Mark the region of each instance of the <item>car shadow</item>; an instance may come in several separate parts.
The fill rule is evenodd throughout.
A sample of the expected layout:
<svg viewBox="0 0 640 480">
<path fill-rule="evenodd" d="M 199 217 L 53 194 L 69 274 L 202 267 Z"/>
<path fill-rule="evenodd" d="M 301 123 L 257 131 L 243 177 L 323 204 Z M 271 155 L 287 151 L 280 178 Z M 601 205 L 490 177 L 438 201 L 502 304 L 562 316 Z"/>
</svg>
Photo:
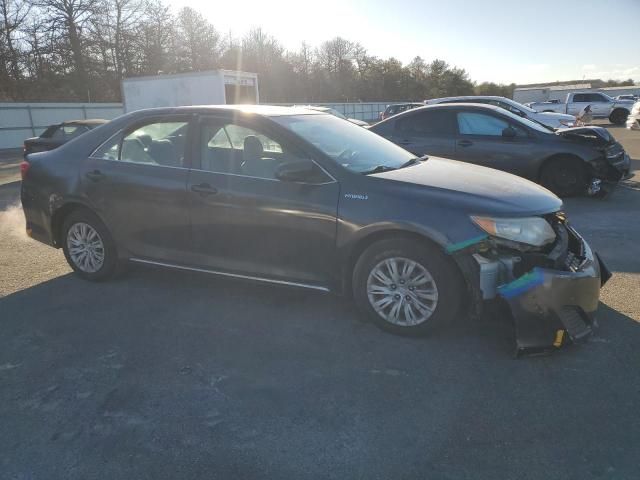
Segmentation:
<svg viewBox="0 0 640 480">
<path fill-rule="evenodd" d="M 480 320 L 459 320 L 425 338 L 405 338 L 388 334 L 361 320 L 350 302 L 334 296 L 290 288 L 260 285 L 204 275 L 137 267 L 117 281 L 90 284 L 69 273 L 0 299 L 0 368 L 3 427 L 13 434 L 0 439 L 0 448 L 8 458 L 3 467 L 11 476 L 61 478 L 48 472 L 54 465 L 86 479 L 98 463 L 105 478 L 141 477 L 176 478 L 182 472 L 226 472 L 222 476 L 321 477 L 330 470 L 340 479 L 352 474 L 355 454 L 367 478 L 414 477 L 424 469 L 423 458 L 440 458 L 443 447 L 470 466 L 503 461 L 504 450 L 484 440 L 488 431 L 497 438 L 508 438 L 512 448 L 533 448 L 546 459 L 569 442 L 571 450 L 592 456 L 585 462 L 572 459 L 566 478 L 577 468 L 607 468 L 592 445 L 636 445 L 627 431 L 639 385 L 629 366 L 640 362 L 640 329 L 636 321 L 602 304 L 599 329 L 586 345 L 563 348 L 554 355 L 513 360 L 513 329 L 505 316 L 489 308 Z M 522 459 L 503 468 L 511 478 L 524 466 L 538 468 Z M 439 461 L 433 472 L 455 471 L 459 464 Z M 621 474 L 632 467 L 618 455 L 616 467 Z M 612 414 L 594 415 L 604 404 Z"/>
</svg>

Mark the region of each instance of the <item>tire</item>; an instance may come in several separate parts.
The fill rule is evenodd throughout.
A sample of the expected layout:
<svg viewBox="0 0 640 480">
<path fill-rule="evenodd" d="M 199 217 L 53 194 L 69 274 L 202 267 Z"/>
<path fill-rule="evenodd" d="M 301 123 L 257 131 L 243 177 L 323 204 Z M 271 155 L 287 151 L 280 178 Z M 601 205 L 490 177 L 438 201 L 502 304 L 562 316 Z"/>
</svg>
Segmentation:
<svg viewBox="0 0 640 480">
<path fill-rule="evenodd" d="M 575 158 L 558 158 L 546 163 L 543 167 L 540 174 L 540 183 L 545 187 L 557 195 L 562 197 L 582 195 L 586 193 L 588 178 L 583 162 L 579 159 Z"/>
<path fill-rule="evenodd" d="M 438 249 L 410 239 L 397 238 L 379 241 L 373 244 L 362 253 L 355 266 L 352 281 L 354 300 L 360 311 L 377 326 L 391 333 L 408 336 L 423 336 L 452 321 L 457 317 L 464 299 L 465 287 L 459 271 Z M 413 270 L 410 275 L 392 277 L 388 266 L 395 261 L 400 274 L 404 265 L 415 263 Z M 422 282 L 419 275 L 426 271 L 428 281 Z M 395 321 L 390 320 L 395 307 L 397 312 Z M 382 276 L 374 275 L 380 269 L 387 274 Z M 416 301 L 429 309 L 420 309 Z M 414 316 L 407 315 L 407 305 Z M 388 280 L 385 284 L 380 280 L 385 276 Z M 379 303 L 377 310 L 373 303 Z M 388 293 L 381 293 L 383 289 Z"/>
<path fill-rule="evenodd" d="M 610 114 L 609 119 L 611 123 L 617 125 L 621 125 L 625 124 L 626 121 L 629 114 L 628 110 L 622 109 L 616 109 Z"/>
<path fill-rule="evenodd" d="M 89 281 L 103 281 L 115 277 L 121 270 L 122 265 L 118 258 L 117 247 L 106 226 L 94 213 L 87 209 L 79 209 L 71 212 L 63 221 L 61 242 L 66 260 L 77 275 Z"/>
</svg>

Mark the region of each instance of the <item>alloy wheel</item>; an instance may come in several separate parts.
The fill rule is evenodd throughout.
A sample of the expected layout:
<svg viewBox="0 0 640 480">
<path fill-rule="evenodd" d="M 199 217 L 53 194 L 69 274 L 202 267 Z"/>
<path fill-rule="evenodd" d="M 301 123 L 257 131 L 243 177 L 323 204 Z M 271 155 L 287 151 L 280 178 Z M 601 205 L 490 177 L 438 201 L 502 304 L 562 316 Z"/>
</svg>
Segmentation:
<svg viewBox="0 0 640 480">
<path fill-rule="evenodd" d="M 67 245 L 69 256 L 76 267 L 82 271 L 88 273 L 95 273 L 104 265 L 105 249 L 102 239 L 97 231 L 90 225 L 84 222 L 80 222 L 72 225 L 69 229 L 67 235 Z"/>
<path fill-rule="evenodd" d="M 367 293 L 370 305 L 384 320 L 394 325 L 403 326 L 414 326 L 423 323 L 429 319 L 435 311 L 438 300 L 438 289 L 431 275 L 427 269 L 416 261 L 407 258 L 397 257 L 391 257 L 380 262 L 370 271 L 367 281 Z"/>
</svg>

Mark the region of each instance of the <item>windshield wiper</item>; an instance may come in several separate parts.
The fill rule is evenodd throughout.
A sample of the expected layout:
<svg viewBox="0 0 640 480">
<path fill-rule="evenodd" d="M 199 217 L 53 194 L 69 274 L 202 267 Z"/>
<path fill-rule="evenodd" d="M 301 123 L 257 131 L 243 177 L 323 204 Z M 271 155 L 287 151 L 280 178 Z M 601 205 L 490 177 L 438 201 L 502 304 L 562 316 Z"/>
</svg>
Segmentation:
<svg viewBox="0 0 640 480">
<path fill-rule="evenodd" d="M 398 167 L 393 167 L 385 165 L 379 165 L 369 170 L 361 172 L 364 175 L 379 173 L 400 169 L 414 165 L 428 159 L 428 155 L 425 155 L 421 157 L 416 157 L 411 159 Z"/>
<path fill-rule="evenodd" d="M 423 155 L 425 156 L 417 157 L 413 158 L 401 165 L 399 168 L 403 168 L 411 166 L 426 160 L 428 159 L 428 155 Z"/>
<path fill-rule="evenodd" d="M 364 175 L 367 175 L 371 174 L 380 173 L 388 171 L 396 170 L 398 167 L 392 167 L 385 165 L 379 165 L 371 169 L 366 171 L 360 172 Z"/>
</svg>

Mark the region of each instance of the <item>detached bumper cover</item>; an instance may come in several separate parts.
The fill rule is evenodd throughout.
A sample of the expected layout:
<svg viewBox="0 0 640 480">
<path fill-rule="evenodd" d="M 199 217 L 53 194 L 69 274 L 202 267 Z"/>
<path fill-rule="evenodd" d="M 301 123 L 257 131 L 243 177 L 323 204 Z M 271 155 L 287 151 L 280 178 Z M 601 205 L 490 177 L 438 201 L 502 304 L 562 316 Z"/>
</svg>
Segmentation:
<svg viewBox="0 0 640 480">
<path fill-rule="evenodd" d="M 509 305 L 515 325 L 517 355 L 541 352 L 560 346 L 566 341 L 566 337 L 575 342 L 588 336 L 596 324 L 595 313 L 598 307 L 600 287 L 611 275 L 598 256 L 592 252 L 587 243 L 579 237 L 584 249 L 584 256 L 578 268 L 573 271 L 556 270 L 537 267 L 519 278 L 498 287 L 498 293 Z"/>
</svg>

